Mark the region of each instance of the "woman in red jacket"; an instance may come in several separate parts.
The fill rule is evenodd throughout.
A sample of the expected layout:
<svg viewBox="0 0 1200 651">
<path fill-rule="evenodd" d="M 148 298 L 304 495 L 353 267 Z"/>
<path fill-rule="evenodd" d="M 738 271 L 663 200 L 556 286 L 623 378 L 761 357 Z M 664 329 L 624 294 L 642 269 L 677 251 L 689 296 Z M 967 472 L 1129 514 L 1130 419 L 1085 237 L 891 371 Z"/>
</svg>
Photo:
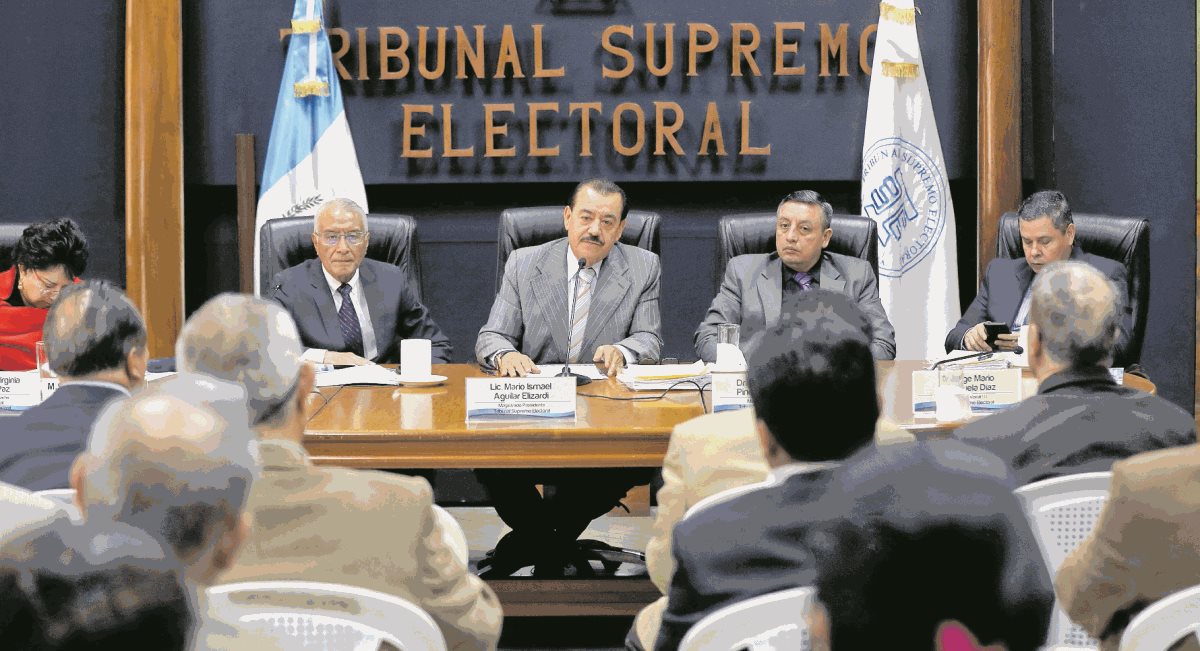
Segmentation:
<svg viewBox="0 0 1200 651">
<path fill-rule="evenodd" d="M 12 250 L 12 267 L 0 272 L 0 371 L 35 369 L 35 344 L 42 339 L 42 329 L 48 310 L 64 287 L 76 281 L 85 268 L 88 256 L 86 239 L 73 221 L 67 218 L 60 218 L 49 222 L 32 225 L 25 229 Z"/>
</svg>

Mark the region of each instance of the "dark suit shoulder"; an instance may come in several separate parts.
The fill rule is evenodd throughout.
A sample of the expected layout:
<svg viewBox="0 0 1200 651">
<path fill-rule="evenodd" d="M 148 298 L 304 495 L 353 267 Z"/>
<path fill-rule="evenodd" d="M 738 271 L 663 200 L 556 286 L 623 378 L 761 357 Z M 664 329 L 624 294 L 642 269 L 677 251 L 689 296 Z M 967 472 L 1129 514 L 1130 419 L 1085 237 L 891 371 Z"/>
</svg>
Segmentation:
<svg viewBox="0 0 1200 651">
<path fill-rule="evenodd" d="M 757 273 L 774 261 L 778 259 L 774 254 L 762 253 L 760 254 L 743 254 L 731 258 L 727 264 L 727 270 L 732 270 L 736 275 L 741 276 L 751 272 Z"/>
<path fill-rule="evenodd" d="M 320 273 L 320 259 L 309 259 L 297 265 L 288 268 L 276 273 L 271 282 L 272 288 L 289 288 L 301 283 L 310 284 L 314 275 Z"/>
<path fill-rule="evenodd" d="M 1125 272 L 1125 267 L 1123 263 L 1112 259 L 1085 252 L 1082 252 L 1076 259 L 1079 261 L 1084 262 L 1094 267 L 1109 277 Z"/>
<path fill-rule="evenodd" d="M 985 276 L 989 277 L 996 276 L 1013 277 L 1022 265 L 1027 266 L 1027 261 L 1023 258 L 994 258 L 988 265 L 985 271 Z"/>
<path fill-rule="evenodd" d="M 408 282 L 406 275 L 402 269 L 395 265 L 380 261 L 371 259 L 364 259 L 360 267 L 360 274 L 362 269 L 368 270 L 376 276 L 376 280 L 382 280 L 391 283 L 393 282 L 404 283 Z"/>
<path fill-rule="evenodd" d="M 852 256 L 837 253 L 826 250 L 823 255 L 826 256 L 828 261 L 833 263 L 834 266 L 843 272 L 843 276 L 847 275 L 847 272 L 852 270 L 859 273 L 873 272 L 873 269 L 868 261 Z"/>
</svg>

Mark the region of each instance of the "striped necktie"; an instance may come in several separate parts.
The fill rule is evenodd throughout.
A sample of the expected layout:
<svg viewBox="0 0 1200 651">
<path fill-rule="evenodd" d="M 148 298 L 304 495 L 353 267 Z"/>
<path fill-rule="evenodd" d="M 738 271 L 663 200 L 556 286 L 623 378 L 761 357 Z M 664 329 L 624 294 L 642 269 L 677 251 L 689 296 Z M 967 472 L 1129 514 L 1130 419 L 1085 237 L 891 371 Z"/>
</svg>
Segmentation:
<svg viewBox="0 0 1200 651">
<path fill-rule="evenodd" d="M 339 325 L 345 341 L 347 351 L 360 356 L 364 355 L 362 333 L 360 323 L 350 295 L 352 288 L 349 284 L 343 283 L 337 290 L 342 297 L 342 301 L 338 316 Z"/>
<path fill-rule="evenodd" d="M 581 353 L 584 332 L 588 316 L 592 286 L 596 273 L 595 269 L 587 267 L 578 272 L 574 286 L 575 294 L 574 319 L 571 330 L 568 362 L 573 363 L 577 362 Z"/>
</svg>

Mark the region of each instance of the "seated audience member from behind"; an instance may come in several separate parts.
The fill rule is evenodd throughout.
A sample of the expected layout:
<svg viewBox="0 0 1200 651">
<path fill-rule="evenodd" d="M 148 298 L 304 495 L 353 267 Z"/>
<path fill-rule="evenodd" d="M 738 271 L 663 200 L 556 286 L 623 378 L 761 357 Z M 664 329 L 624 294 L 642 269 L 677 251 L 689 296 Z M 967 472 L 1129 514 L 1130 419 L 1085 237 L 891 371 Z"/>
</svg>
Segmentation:
<svg viewBox="0 0 1200 651">
<path fill-rule="evenodd" d="M 677 565 L 668 589 L 668 602 L 654 649 L 675 650 L 691 626 L 715 610 L 753 596 L 812 583 L 815 571 L 803 535 L 824 518 L 814 506 L 823 496 L 837 464 L 872 441 L 879 412 L 866 315 L 848 297 L 825 290 L 815 290 L 798 299 L 795 318 L 768 331 L 751 358 L 748 377 L 760 443 L 771 471 L 768 486 L 705 508 L 682 520 L 674 530 L 672 552 Z"/>
<path fill-rule="evenodd" d="M 1028 350 L 1029 364 L 1039 383 L 1038 393 L 1011 408 L 966 425 L 956 431 L 956 437 L 988 449 L 1007 461 L 1021 484 L 1062 475 L 1109 470 L 1114 461 L 1145 451 L 1195 442 L 1195 422 L 1190 414 L 1162 398 L 1116 384 L 1109 372 L 1118 331 L 1124 293 L 1102 273 L 1089 264 L 1071 261 L 1055 263 L 1039 272 L 1031 287 Z"/>
<path fill-rule="evenodd" d="M 947 651 L 987 650 L 992 651 L 1034 651 L 1046 641 L 1053 595 L 1035 537 L 1012 490 L 1013 484 L 1000 458 L 957 441 L 935 440 L 902 446 L 892 446 L 865 453 L 846 464 L 829 496 L 846 515 L 811 533 L 808 539 L 819 567 L 815 584 L 817 602 L 806 616 L 811 624 L 814 651 L 873 649 L 931 649 Z"/>
<path fill-rule="evenodd" d="M 146 648 L 149 639 L 154 649 L 186 650 L 194 617 L 182 579 L 175 567 L 164 559 L 160 547 L 146 539 L 132 540 L 107 532 L 85 539 L 74 536 L 85 528 L 63 522 L 65 539 L 56 530 L 45 530 L 22 543 L 6 546 L 0 565 L 0 649 L 118 651 Z"/>
<path fill-rule="evenodd" d="M 845 294 L 851 297 L 867 317 L 871 326 L 871 353 L 877 359 L 893 359 L 895 355 L 895 333 L 880 300 L 875 271 L 867 261 L 827 251 L 832 234 L 832 207 L 815 191 L 803 190 L 788 194 L 777 207 L 775 244 L 776 252 L 769 254 L 747 254 L 734 257 L 727 265 L 721 287 L 694 336 L 695 351 L 703 361 L 715 361 L 718 324 L 729 323 L 740 325 L 739 344 L 748 360 L 763 335 L 780 323 L 780 316 L 794 311 L 790 304 L 806 291 L 818 288 Z"/>
<path fill-rule="evenodd" d="M 88 258 L 88 247 L 83 234 L 71 219 L 61 218 L 47 222 L 34 224 L 24 229 L 12 252 L 12 267 L 0 272 L 0 370 L 11 371 L 35 369 L 35 343 L 41 339 L 47 310 L 59 296 L 61 291 L 72 283 L 84 272 Z"/>
<path fill-rule="evenodd" d="M 188 389 L 182 381 L 173 383 L 171 392 L 159 387 L 150 388 L 129 399 L 106 407 L 97 421 L 87 447 L 72 466 L 71 481 L 81 513 L 89 524 L 99 527 L 112 521 L 144 530 L 178 560 L 191 584 L 207 586 L 230 564 L 248 530 L 248 520 L 242 513 L 257 466 L 250 449 L 253 436 L 244 421 L 227 420 L 214 408 L 192 400 L 201 389 Z"/>
<path fill-rule="evenodd" d="M 671 553 L 673 529 L 692 506 L 704 498 L 739 486 L 760 482 L 768 477 L 770 470 L 758 437 L 754 409 L 747 408 L 702 415 L 675 426 L 671 435 L 662 470 L 663 484 L 657 493 L 657 506 L 652 537 L 646 547 L 646 566 L 651 579 L 663 596 L 640 611 L 626 643 L 627 647 L 636 650 L 652 648 L 657 637 L 663 611 L 667 604 L 667 592 L 675 565 Z M 875 440 L 877 444 L 911 442 L 913 437 L 882 416 L 876 423 Z M 823 309 L 823 292 L 811 292 L 797 301 L 796 310 L 807 311 Z M 863 319 L 864 336 L 871 337 L 870 323 Z M 784 322 L 790 322 L 795 318 L 788 314 Z M 845 297 L 840 296 L 833 300 L 844 301 Z"/>
<path fill-rule="evenodd" d="M 1110 495 L 1091 534 L 1065 559 L 1056 576 L 1056 590 L 1065 613 L 1099 641 L 1102 651 L 1116 651 L 1127 624 L 1145 607 L 1164 597 L 1197 584 L 1200 571 L 1200 494 L 1195 488 L 1200 474 L 1200 449 L 1195 444 L 1136 455 L 1113 464 Z M 1194 633 L 1170 649 L 1192 651 L 1200 648 Z"/>
<path fill-rule="evenodd" d="M 0 443 L 0 480 L 32 490 L 67 488 L 70 465 L 84 448 L 91 427 L 102 409 L 112 401 L 128 397 L 131 390 L 143 384 L 147 363 L 146 330 L 139 312 L 118 288 L 104 281 L 90 281 L 67 286 L 50 309 L 44 326 L 43 339 L 50 368 L 59 376 L 60 387 L 43 402 L 7 423 L 7 434 Z"/>
<path fill-rule="evenodd" d="M 1075 241 L 1075 227 L 1070 206 L 1065 196 L 1059 191 L 1041 191 L 1031 195 L 1023 201 L 1018 211 L 1018 223 L 1024 259 L 996 258 L 989 263 L 977 295 L 953 329 L 946 335 L 945 346 L 947 352 L 957 349 L 976 351 L 993 350 L 987 343 L 984 322 L 1000 322 L 1008 325 L 1013 333 L 997 337 L 996 347 L 1001 350 L 1011 350 L 1016 346 L 1018 330 L 1028 322 L 1032 284 L 1037 274 L 1054 262 L 1070 260 L 1091 265 L 1112 281 L 1122 306 L 1117 323 L 1119 328 L 1113 353 L 1117 363 L 1124 365 L 1137 360 L 1126 360 L 1124 352 L 1128 346 L 1133 318 L 1126 306 L 1127 276 L 1124 266 L 1119 262 L 1084 252 Z"/>
<path fill-rule="evenodd" d="M 277 304 L 243 295 L 223 294 L 209 301 L 187 321 L 176 348 L 181 370 L 201 373 L 244 386 L 264 468 L 251 490 L 247 511 L 253 518 L 249 536 L 221 581 L 298 580 L 341 583 L 382 591 L 410 600 L 430 614 L 441 628 L 450 649 L 495 649 L 503 617 L 498 600 L 486 583 L 467 571 L 467 564 L 455 557 L 446 542 L 448 534 L 434 512 L 432 491 L 426 480 L 377 471 L 316 467 L 302 445 L 305 422 L 304 402 L 314 387 L 313 368 L 301 360 L 302 348 L 293 320 Z M 232 331 L 227 323 L 240 324 Z"/>
<path fill-rule="evenodd" d="M 312 239 L 318 257 L 277 273 L 273 279 L 267 295 L 289 311 L 298 327 L 305 350 L 305 360 L 341 365 L 399 362 L 400 341 L 404 339 L 430 339 L 433 363 L 448 363 L 451 355 L 451 345 L 419 298 L 412 278 L 394 265 L 366 258 L 369 238 L 365 213 L 355 202 L 347 199 L 334 199 L 322 205 L 316 214 Z"/>
<path fill-rule="evenodd" d="M 660 265 L 657 254 L 618 242 L 626 223 L 628 207 L 623 189 L 608 180 L 594 179 L 579 183 L 562 212 L 566 237 L 514 251 L 506 261 L 501 288 L 475 344 L 479 364 L 496 368 L 499 376 L 521 376 L 540 371 L 536 364 L 565 363 L 600 364 L 611 377 L 628 364 L 658 359 L 662 345 L 659 301 Z M 502 520 L 514 530 L 500 539 L 493 554 L 479 563 L 489 577 L 505 576 L 531 564 L 541 576 L 559 575 L 571 568 L 585 574 L 592 571 L 575 542 L 591 521 L 612 509 L 633 485 L 650 480 L 645 469 L 493 470 L 477 470 Z M 553 486 L 544 499 L 536 488 L 537 484 Z M 571 300 L 574 304 L 574 327 L 568 328 Z"/>
</svg>

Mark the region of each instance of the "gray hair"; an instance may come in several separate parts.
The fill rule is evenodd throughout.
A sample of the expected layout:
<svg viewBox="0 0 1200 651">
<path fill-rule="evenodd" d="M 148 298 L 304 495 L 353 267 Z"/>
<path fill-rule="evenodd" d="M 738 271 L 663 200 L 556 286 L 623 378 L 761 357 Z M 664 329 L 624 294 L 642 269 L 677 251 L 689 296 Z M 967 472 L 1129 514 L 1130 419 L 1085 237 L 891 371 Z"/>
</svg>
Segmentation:
<svg viewBox="0 0 1200 651">
<path fill-rule="evenodd" d="M 331 211 L 342 211 L 356 214 L 362 218 L 364 232 L 368 232 L 368 228 L 365 210 L 354 201 L 346 198 L 335 198 L 322 203 L 314 215 L 313 222 L 314 233 L 317 228 L 317 220 L 325 213 Z"/>
<path fill-rule="evenodd" d="M 176 347 L 176 358 L 181 369 L 236 383 L 243 387 L 252 425 L 276 426 L 287 421 L 297 407 L 294 399 L 301 368 L 303 351 L 296 325 L 286 310 L 273 302 L 251 296 L 226 293 L 207 301 L 185 324 Z"/>
<path fill-rule="evenodd" d="M 236 527 L 258 468 L 254 439 L 244 417 L 220 404 L 241 390 L 234 385 L 193 376 L 183 376 L 168 384 L 152 387 L 127 400 L 113 403 L 100 413 L 81 459 L 85 469 L 84 492 L 88 517 L 107 518 L 139 528 L 173 550 L 185 564 L 202 555 L 229 529 Z"/>
<path fill-rule="evenodd" d="M 815 206 L 822 211 L 822 230 L 830 229 L 831 225 L 833 210 L 831 204 L 826 201 L 820 194 L 815 191 L 809 190 L 799 190 L 791 193 L 783 198 L 777 207 L 777 213 L 786 203 L 798 203 Z"/>
<path fill-rule="evenodd" d="M 1081 262 L 1063 261 L 1050 264 L 1035 276 L 1031 291 L 1030 322 L 1036 326 L 1039 341 L 1048 357 L 1057 362 L 1076 367 L 1107 366 L 1111 364 L 1118 333 L 1119 319 L 1124 307 L 1121 303 L 1123 295 L 1107 277 L 1090 265 Z"/>
<path fill-rule="evenodd" d="M 57 374 L 77 377 L 124 368 L 130 351 L 146 347 L 147 333 L 143 320 L 137 309 L 120 289 L 105 281 L 89 281 L 69 285 L 50 308 L 43 329 L 43 338 L 50 367 Z"/>
<path fill-rule="evenodd" d="M 1056 190 L 1045 190 L 1036 192 L 1025 199 L 1021 204 L 1018 210 L 1018 217 L 1023 221 L 1032 221 L 1049 216 L 1055 229 L 1064 234 L 1069 225 L 1073 224 L 1072 212 L 1068 201 L 1064 194 Z"/>
</svg>

